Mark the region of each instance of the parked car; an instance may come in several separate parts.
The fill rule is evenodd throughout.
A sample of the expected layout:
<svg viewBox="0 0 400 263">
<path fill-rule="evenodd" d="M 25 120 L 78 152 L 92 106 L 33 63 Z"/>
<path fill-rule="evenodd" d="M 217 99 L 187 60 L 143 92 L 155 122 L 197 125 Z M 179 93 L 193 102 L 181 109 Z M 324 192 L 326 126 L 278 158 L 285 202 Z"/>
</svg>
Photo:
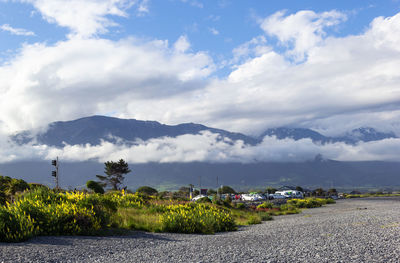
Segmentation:
<svg viewBox="0 0 400 263">
<path fill-rule="evenodd" d="M 272 197 L 272 199 L 283 199 L 287 198 L 287 197 L 279 193 L 274 193 L 276 194 L 270 194 L 270 197 Z"/>
<path fill-rule="evenodd" d="M 207 197 L 209 196 L 206 195 L 197 195 L 197 196 L 191 199 L 191 201 L 196 201 L 202 198 Z"/>
<path fill-rule="evenodd" d="M 264 200 L 266 199 L 263 195 L 259 194 L 242 194 L 242 200 L 249 201 L 255 201 Z"/>
</svg>

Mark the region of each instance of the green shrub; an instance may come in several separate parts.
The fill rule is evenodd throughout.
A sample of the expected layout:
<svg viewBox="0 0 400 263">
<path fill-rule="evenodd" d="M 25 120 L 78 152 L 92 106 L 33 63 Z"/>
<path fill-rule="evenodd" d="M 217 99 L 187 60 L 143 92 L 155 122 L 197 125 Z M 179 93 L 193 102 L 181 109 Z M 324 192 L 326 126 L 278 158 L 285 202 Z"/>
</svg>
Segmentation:
<svg viewBox="0 0 400 263">
<path fill-rule="evenodd" d="M 159 192 L 157 190 L 151 187 L 147 186 L 141 186 L 143 187 L 139 187 L 136 191 L 136 192 L 148 195 L 155 195 Z"/>
<path fill-rule="evenodd" d="M 320 198 L 309 198 L 307 199 L 292 199 L 287 201 L 287 204 L 294 206 L 298 208 L 313 208 L 320 207 L 323 205 L 328 204 L 332 204 L 336 202 L 334 200 L 330 198 L 326 199 Z"/>
<path fill-rule="evenodd" d="M 285 204 L 280 206 L 280 213 L 281 215 L 288 214 L 296 214 L 300 212 L 296 207 L 297 206 L 295 206 L 291 204 Z"/>
<path fill-rule="evenodd" d="M 20 242 L 28 239 L 35 234 L 35 229 L 34 222 L 30 216 L 27 216 L 19 211 L 14 209 L 10 209 L 7 207 L 0 206 L 0 242 Z"/>
<path fill-rule="evenodd" d="M 273 208 L 273 204 L 270 202 L 263 202 L 263 203 L 257 206 L 257 208 L 266 208 L 270 209 Z"/>
<path fill-rule="evenodd" d="M 101 209 L 93 202 L 85 205 L 86 195 L 81 193 L 57 194 L 42 188 L 25 195 L 13 204 L 8 207 L 32 218 L 38 235 L 65 235 L 86 234 L 90 234 L 100 229 L 102 225 L 103 214 Z M 97 209 L 98 214 L 95 211 L 95 206 Z"/>
<path fill-rule="evenodd" d="M 94 180 L 90 180 L 88 181 L 87 181 L 86 185 L 88 189 L 91 189 L 94 193 L 103 194 L 105 193 L 103 192 L 105 192 L 103 188 L 100 184 L 100 183 L 93 181 Z"/>
<path fill-rule="evenodd" d="M 204 197 L 200 198 L 197 200 L 196 199 L 196 203 L 212 203 L 212 201 L 207 197 Z"/>
<path fill-rule="evenodd" d="M 109 200 L 110 202 L 114 202 L 118 207 L 129 208 L 136 208 L 143 207 L 148 199 L 148 197 L 147 196 L 140 193 L 130 194 L 126 194 L 123 192 L 115 191 L 113 192 L 105 193 L 104 198 Z"/>
<path fill-rule="evenodd" d="M 258 214 L 261 220 L 264 221 L 269 221 L 273 219 L 271 215 L 267 212 L 258 212 Z"/>
<path fill-rule="evenodd" d="M 168 232 L 193 233 L 199 233 L 210 234 L 216 232 L 228 231 L 235 230 L 236 228 L 233 218 L 229 211 L 211 205 L 191 203 L 192 204 L 176 205 L 168 206 L 168 211 L 161 215 L 160 220 L 162 226 L 162 230 Z"/>
<path fill-rule="evenodd" d="M 247 224 L 249 225 L 258 224 L 262 223 L 261 222 L 261 220 L 260 216 L 259 216 L 256 214 L 252 215 L 248 218 Z"/>
<path fill-rule="evenodd" d="M 0 189 L 0 205 L 2 205 L 6 204 L 7 199 L 7 195 L 2 191 Z"/>
<path fill-rule="evenodd" d="M 4 205 L 6 202 L 11 200 L 13 195 L 14 195 L 18 192 L 22 192 L 30 188 L 29 184 L 25 182 L 25 181 L 21 179 L 17 179 L 6 176 L 1 176 L 0 174 L 0 205 Z"/>
<path fill-rule="evenodd" d="M 246 205 L 243 203 L 237 203 L 236 206 L 237 209 L 242 209 L 246 208 Z"/>
<path fill-rule="evenodd" d="M 329 199 L 326 199 L 326 204 L 334 204 L 337 202 L 333 199 L 331 198 L 327 198 Z"/>
</svg>

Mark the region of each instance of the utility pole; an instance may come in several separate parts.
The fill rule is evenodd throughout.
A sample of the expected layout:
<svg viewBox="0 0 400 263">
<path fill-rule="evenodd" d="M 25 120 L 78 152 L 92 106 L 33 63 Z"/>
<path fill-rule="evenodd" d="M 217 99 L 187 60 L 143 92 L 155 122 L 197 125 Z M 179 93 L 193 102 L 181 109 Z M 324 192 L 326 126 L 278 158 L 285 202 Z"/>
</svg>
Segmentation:
<svg viewBox="0 0 400 263">
<path fill-rule="evenodd" d="M 192 200 L 193 196 L 193 189 L 194 185 L 193 184 L 189 184 L 189 192 L 190 200 Z"/>
<path fill-rule="evenodd" d="M 52 176 L 55 177 L 56 188 L 58 191 L 59 187 L 59 164 L 58 155 L 57 157 L 54 161 L 53 159 L 51 165 L 55 166 L 56 171 L 52 171 Z"/>
</svg>

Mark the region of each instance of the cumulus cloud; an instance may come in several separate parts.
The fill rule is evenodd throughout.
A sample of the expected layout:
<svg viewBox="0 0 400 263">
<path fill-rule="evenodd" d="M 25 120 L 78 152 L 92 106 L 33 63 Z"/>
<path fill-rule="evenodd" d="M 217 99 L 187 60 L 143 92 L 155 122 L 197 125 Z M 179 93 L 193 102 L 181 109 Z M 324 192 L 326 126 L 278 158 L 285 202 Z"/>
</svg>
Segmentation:
<svg viewBox="0 0 400 263">
<path fill-rule="evenodd" d="M 8 24 L 4 24 L 0 26 L 0 30 L 8 32 L 13 35 L 24 36 L 35 36 L 35 33 L 31 31 L 25 29 L 19 28 L 15 28 L 11 26 Z"/>
<path fill-rule="evenodd" d="M 74 0 L 70 1 L 64 0 L 16 0 L 20 2 L 32 4 L 49 23 L 55 23 L 60 26 L 69 28 L 71 31 L 71 35 L 83 37 L 89 37 L 93 35 L 106 33 L 109 27 L 118 25 L 118 24 L 107 16 L 112 16 L 127 17 L 128 15 L 127 10 L 133 6 L 137 5 L 139 13 L 148 12 L 147 1 L 133 0 Z"/>
<path fill-rule="evenodd" d="M 190 46 L 190 43 L 187 37 L 188 36 L 180 36 L 178 40 L 174 43 L 174 47 L 175 51 L 179 53 L 183 53 L 189 50 Z"/>
<path fill-rule="evenodd" d="M 94 114 L 108 114 L 118 117 L 155 120 L 166 123 L 196 122 L 228 130 L 256 134 L 269 127 L 286 126 L 312 127 L 332 134 L 363 126 L 370 126 L 399 132 L 400 78 L 400 15 L 375 18 L 366 30 L 358 35 L 339 37 L 330 36 L 327 29 L 345 21 L 345 15 L 336 11 L 320 13 L 301 11 L 294 14 L 279 12 L 262 20 L 261 27 L 266 34 L 251 39 L 234 50 L 231 63 L 232 71 L 225 79 L 213 76 L 216 66 L 208 52 L 192 52 L 188 36 L 181 36 L 173 45 L 164 40 L 143 40 L 132 37 L 115 41 L 92 37 L 114 24 L 109 15 L 127 16 L 127 10 L 133 5 L 139 5 L 138 1 L 109 0 L 95 1 L 77 1 L 77 6 L 70 7 L 75 0 L 63 5 L 65 1 L 23 0 L 32 4 L 48 20 L 71 29 L 72 34 L 69 39 L 50 45 L 42 43 L 24 45 L 13 59 L 0 66 L 0 130 L 8 134 L 14 131 L 38 127 L 57 120 L 68 120 Z M 397 153 L 392 147 L 380 157 L 380 151 L 390 144 L 397 145 L 398 141 L 394 140 L 350 146 L 338 144 L 319 146 L 309 141 L 279 141 L 267 138 L 260 146 L 249 146 L 217 140 L 210 134 L 199 137 L 167 138 L 162 141 L 149 141 L 130 147 L 105 143 L 99 148 L 92 146 L 66 146 L 62 150 L 39 146 L 22 149 L 11 145 L 8 159 L 29 154 L 46 158 L 50 152 L 70 156 L 79 151 L 87 152 L 87 158 L 108 158 L 122 153 L 143 156 L 143 161 L 236 160 L 277 160 L 284 157 L 295 160 L 321 153 L 332 159 L 392 159 Z M 283 51 L 273 46 L 271 37 L 288 47 Z M 78 10 L 81 3 L 88 3 L 82 10 Z M 162 151 L 170 153 L 162 158 Z M 86 18 L 89 23 L 79 23 Z M 191 142 L 189 138 L 203 143 Z M 155 155 L 146 155 L 146 150 Z"/>
<path fill-rule="evenodd" d="M 207 54 L 200 52 L 195 53 L 175 52 L 176 48 L 171 48 L 165 40 L 144 41 L 136 39 L 126 39 L 115 42 L 103 39 L 85 39 L 75 38 L 67 41 L 59 42 L 52 46 L 43 44 L 25 45 L 19 55 L 10 63 L 0 67 L 0 94 L 0 105 L 2 126 L 3 130 L 13 131 L 41 126 L 53 120 L 66 120 L 96 113 L 117 112 L 136 112 L 140 115 L 143 110 L 136 101 L 162 100 L 203 87 L 206 83 L 205 79 L 213 70 L 213 61 Z"/>
<path fill-rule="evenodd" d="M 256 131 L 260 132 L 267 127 L 288 126 L 296 126 L 321 128 L 346 126 L 346 128 L 354 128 L 362 126 L 370 126 L 378 128 L 384 122 L 392 124 L 398 122 L 398 107 L 400 100 L 400 90 L 398 84 L 400 77 L 400 73 L 397 69 L 400 65 L 400 54 L 399 46 L 394 43 L 400 43 L 400 28 L 396 25 L 400 24 L 400 14 L 387 18 L 376 18 L 363 34 L 338 38 L 332 37 L 326 38 L 321 42 L 307 48 L 308 55 L 307 60 L 301 63 L 294 63 L 286 59 L 286 53 L 281 53 L 272 47 L 263 49 L 259 54 L 239 64 L 234 65 L 234 69 L 226 80 L 211 83 L 207 88 L 206 97 L 212 101 L 216 98 L 221 98 L 218 105 L 208 105 L 209 109 L 213 106 L 216 113 L 215 126 L 220 127 L 228 127 L 232 130 L 249 131 Z M 249 49 L 245 47 L 236 51 L 237 56 L 249 53 Z M 362 118 L 358 119 L 349 120 L 351 116 Z M 328 120 L 336 120 L 328 125 Z M 234 109 L 228 105 L 235 105 Z"/>
<path fill-rule="evenodd" d="M 230 63 L 230 64 L 235 65 L 246 62 L 248 60 L 262 55 L 271 51 L 271 46 L 268 45 L 267 40 L 264 36 L 259 36 L 251 39 L 251 40 L 244 43 L 233 49 L 232 54 L 233 52 L 233 57 Z"/>
<path fill-rule="evenodd" d="M 274 36 L 284 45 L 288 46 L 289 48 L 288 54 L 294 57 L 295 61 L 303 60 L 306 53 L 312 48 L 321 43 L 326 36 L 325 28 L 334 26 L 347 19 L 346 15 L 340 12 L 334 10 L 328 12 L 316 13 L 310 10 L 303 10 L 285 17 L 285 11 L 280 11 L 264 19 L 261 24 L 261 28 L 269 35 Z"/>
</svg>

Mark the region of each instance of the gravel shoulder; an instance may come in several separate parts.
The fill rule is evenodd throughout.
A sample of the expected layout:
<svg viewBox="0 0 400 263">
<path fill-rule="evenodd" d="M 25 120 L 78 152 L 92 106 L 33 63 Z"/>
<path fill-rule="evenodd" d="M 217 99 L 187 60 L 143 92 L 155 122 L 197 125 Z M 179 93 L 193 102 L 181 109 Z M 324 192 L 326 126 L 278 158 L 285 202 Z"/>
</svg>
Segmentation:
<svg viewBox="0 0 400 263">
<path fill-rule="evenodd" d="M 37 237 L 26 242 L 13 244 L 0 243 L 0 262 L 185 262 L 340 262 L 400 262 L 400 198 L 368 198 L 362 199 L 339 200 L 336 204 L 319 208 L 304 210 L 301 214 L 275 217 L 273 221 L 269 221 L 259 225 L 240 228 L 239 231 L 212 235 L 193 235 L 162 233 L 155 233 L 133 232 L 126 236 L 112 237 Z"/>
</svg>

